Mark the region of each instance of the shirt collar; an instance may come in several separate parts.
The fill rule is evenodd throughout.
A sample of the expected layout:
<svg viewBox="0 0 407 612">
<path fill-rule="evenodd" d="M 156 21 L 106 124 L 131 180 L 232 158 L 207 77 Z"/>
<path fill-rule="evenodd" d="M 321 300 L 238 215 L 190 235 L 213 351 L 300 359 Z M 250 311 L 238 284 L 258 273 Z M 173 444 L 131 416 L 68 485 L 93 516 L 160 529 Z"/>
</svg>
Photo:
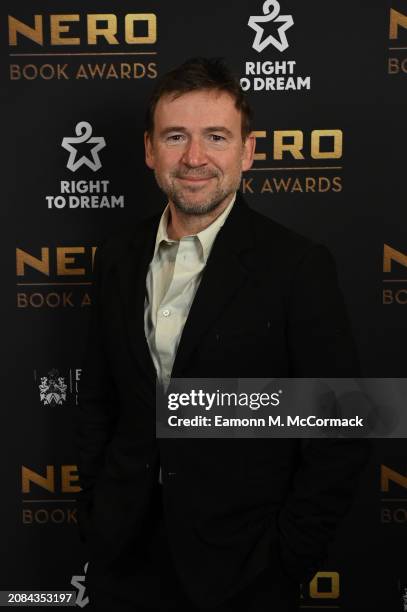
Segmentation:
<svg viewBox="0 0 407 612">
<path fill-rule="evenodd" d="M 201 244 L 204 262 L 206 264 L 209 255 L 217 234 L 223 225 L 226 219 L 229 214 L 236 199 L 236 193 L 235 193 L 230 203 L 220 215 L 206 228 L 200 232 L 190 236 L 196 236 Z M 167 229 L 170 211 L 168 203 L 162 214 L 157 233 L 154 252 L 154 258 L 156 255 L 160 246 L 163 241 L 172 244 L 178 243 L 179 241 L 171 239 L 168 236 Z"/>
</svg>

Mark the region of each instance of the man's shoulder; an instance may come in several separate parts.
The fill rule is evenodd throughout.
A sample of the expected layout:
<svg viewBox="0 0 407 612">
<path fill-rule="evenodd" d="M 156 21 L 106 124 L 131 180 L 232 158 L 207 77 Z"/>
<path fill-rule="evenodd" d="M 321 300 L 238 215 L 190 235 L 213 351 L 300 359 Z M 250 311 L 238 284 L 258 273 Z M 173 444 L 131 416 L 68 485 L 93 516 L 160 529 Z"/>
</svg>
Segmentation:
<svg viewBox="0 0 407 612">
<path fill-rule="evenodd" d="M 290 292 L 297 283 L 305 283 L 309 287 L 314 287 L 314 292 L 316 296 L 326 286 L 336 287 L 337 279 L 336 262 L 329 248 L 324 244 L 307 237 L 248 207 L 246 220 L 250 220 L 253 236 L 255 271 L 257 278 L 263 280 L 271 277 L 275 280 L 280 279 Z"/>
<path fill-rule="evenodd" d="M 163 211 L 137 219 L 127 220 L 116 227 L 113 231 L 109 231 L 99 242 L 98 249 L 103 252 L 103 258 L 110 261 L 114 261 L 119 259 L 131 249 L 142 243 L 156 232 L 162 212 Z"/>
<path fill-rule="evenodd" d="M 324 248 L 321 244 L 306 236 L 251 208 L 247 205 L 247 213 L 249 216 L 255 245 L 256 249 L 264 255 L 265 259 L 273 258 L 274 260 L 278 255 L 278 260 L 293 263 L 297 262 L 315 249 Z"/>
</svg>

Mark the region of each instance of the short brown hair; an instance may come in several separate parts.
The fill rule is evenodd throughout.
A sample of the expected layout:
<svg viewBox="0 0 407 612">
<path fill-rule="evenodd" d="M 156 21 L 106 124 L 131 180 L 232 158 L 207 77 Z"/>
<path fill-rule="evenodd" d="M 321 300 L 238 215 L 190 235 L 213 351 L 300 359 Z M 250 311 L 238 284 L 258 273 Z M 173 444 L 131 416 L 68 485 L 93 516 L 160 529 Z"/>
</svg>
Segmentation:
<svg viewBox="0 0 407 612">
<path fill-rule="evenodd" d="M 229 93 L 234 99 L 236 109 L 241 111 L 242 119 L 242 140 L 245 141 L 252 129 L 251 125 L 253 114 L 252 110 L 238 80 L 232 73 L 221 58 L 212 58 L 197 57 L 189 59 L 161 77 L 156 86 L 149 100 L 145 120 L 145 129 L 151 136 L 154 129 L 154 115 L 157 104 L 161 97 L 168 94 L 174 94 L 174 98 L 186 93 L 199 90 L 216 90 Z"/>
</svg>

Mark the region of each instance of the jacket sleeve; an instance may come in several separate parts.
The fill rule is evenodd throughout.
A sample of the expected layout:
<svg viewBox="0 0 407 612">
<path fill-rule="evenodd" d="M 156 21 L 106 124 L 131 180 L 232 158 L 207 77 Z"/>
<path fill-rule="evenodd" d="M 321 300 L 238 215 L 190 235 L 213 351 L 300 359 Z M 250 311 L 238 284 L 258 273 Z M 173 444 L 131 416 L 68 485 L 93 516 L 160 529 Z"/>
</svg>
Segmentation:
<svg viewBox="0 0 407 612">
<path fill-rule="evenodd" d="M 118 409 L 117 404 L 117 395 L 103 341 L 104 319 L 103 295 L 106 275 L 106 265 L 104 261 L 104 243 L 96 249 L 94 261 L 91 311 L 86 345 L 78 396 L 78 406 L 75 425 L 75 444 L 77 451 L 79 478 L 81 489 L 78 498 L 78 521 L 81 540 L 86 541 L 86 533 L 92 501 L 92 491 L 99 474 L 103 466 L 106 447 L 114 432 Z"/>
<path fill-rule="evenodd" d="M 365 439 L 345 438 L 317 438 L 304 440 L 300 445 L 298 466 L 293 480 L 293 484 L 278 518 L 280 549 L 283 565 L 289 574 L 300 580 L 309 580 L 319 568 L 318 564 L 325 558 L 330 543 L 334 538 L 337 526 L 349 509 L 357 491 L 359 475 L 370 457 L 371 442 Z M 288 341 L 291 358 L 292 378 L 356 378 L 360 376 L 359 362 L 343 297 L 338 286 L 335 263 L 328 250 L 322 246 L 313 246 L 300 263 L 292 280 L 288 306 Z"/>
</svg>

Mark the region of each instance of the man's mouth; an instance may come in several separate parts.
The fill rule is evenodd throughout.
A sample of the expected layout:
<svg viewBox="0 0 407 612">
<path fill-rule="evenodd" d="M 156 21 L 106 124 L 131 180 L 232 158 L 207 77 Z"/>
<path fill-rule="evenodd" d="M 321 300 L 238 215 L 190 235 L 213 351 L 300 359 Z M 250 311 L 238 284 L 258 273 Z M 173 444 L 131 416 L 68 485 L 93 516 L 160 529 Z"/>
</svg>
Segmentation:
<svg viewBox="0 0 407 612">
<path fill-rule="evenodd" d="M 179 175 L 175 178 L 181 179 L 180 180 L 189 182 L 198 183 L 202 183 L 212 179 L 216 177 L 212 176 L 185 176 Z"/>
<path fill-rule="evenodd" d="M 199 183 L 200 182 L 204 182 L 210 180 L 210 177 L 201 178 L 189 177 L 180 177 L 180 180 L 191 182 L 195 182 Z"/>
</svg>

